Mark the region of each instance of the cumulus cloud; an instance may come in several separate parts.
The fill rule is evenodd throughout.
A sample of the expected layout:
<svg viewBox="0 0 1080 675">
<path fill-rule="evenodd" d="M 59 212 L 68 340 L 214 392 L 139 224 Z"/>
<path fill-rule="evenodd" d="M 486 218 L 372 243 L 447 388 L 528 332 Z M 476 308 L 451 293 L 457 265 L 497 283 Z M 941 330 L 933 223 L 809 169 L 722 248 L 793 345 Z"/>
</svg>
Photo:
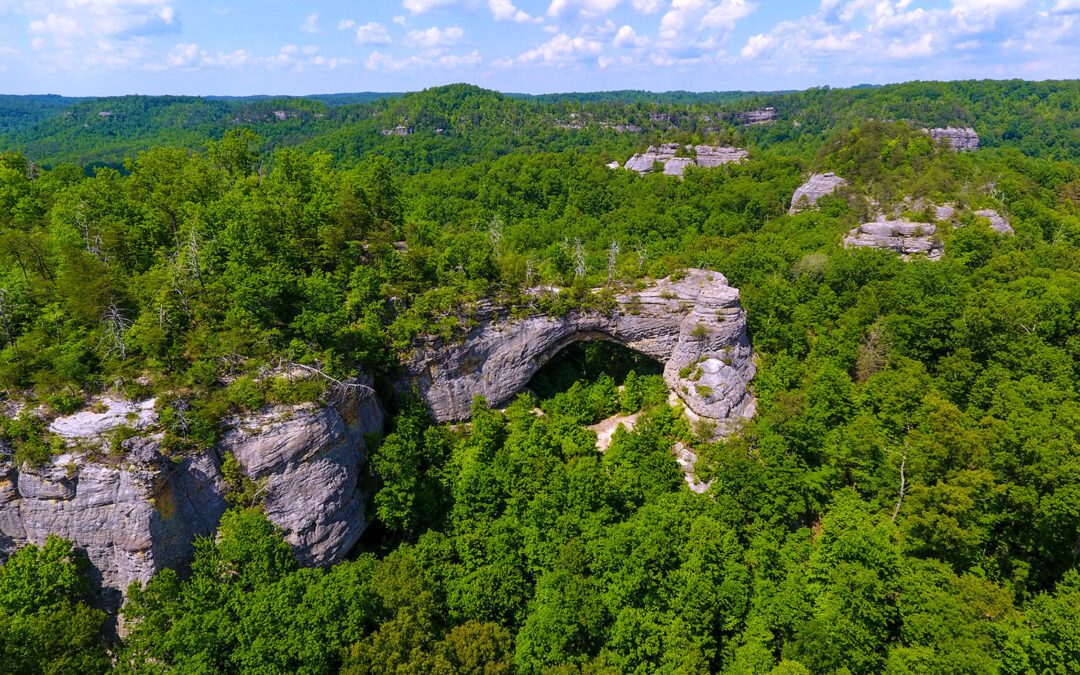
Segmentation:
<svg viewBox="0 0 1080 675">
<path fill-rule="evenodd" d="M 716 29 L 722 31 L 732 31 L 738 21 L 750 15 L 757 6 L 745 0 L 722 0 L 715 2 L 708 0 L 673 0 L 668 10 L 661 19 L 660 34 L 664 39 L 676 39 L 690 31 L 702 29 Z"/>
<path fill-rule="evenodd" d="M 378 51 L 372 52 L 365 64 L 368 70 L 385 72 L 434 68 L 449 69 L 458 69 L 477 65 L 483 61 L 477 49 L 470 53 L 462 55 L 444 54 L 415 55 L 400 59 L 395 59 L 392 55 Z"/>
<path fill-rule="evenodd" d="M 29 22 L 29 32 L 38 38 L 64 42 L 69 42 L 83 38 L 104 39 L 122 39 L 178 31 L 178 24 L 174 7 L 168 0 L 66 0 L 62 2 L 44 2 L 28 5 L 27 10 L 40 17 Z"/>
<path fill-rule="evenodd" d="M 582 17 L 595 17 L 602 16 L 608 13 L 618 5 L 620 0 L 552 0 L 547 11 L 548 16 L 557 18 L 577 9 Z"/>
<path fill-rule="evenodd" d="M 300 26 L 301 31 L 308 34 L 318 34 L 322 32 L 318 25 L 318 13 L 313 13 L 308 15 L 304 22 Z"/>
<path fill-rule="evenodd" d="M 389 44 L 391 39 L 386 28 L 380 24 L 375 22 L 370 22 L 356 29 L 356 39 L 359 44 Z"/>
<path fill-rule="evenodd" d="M 538 47 L 524 53 L 507 64 L 536 62 L 553 65 L 561 65 L 588 60 L 596 57 L 603 51 L 603 43 L 581 36 L 571 37 L 564 33 L 560 33 Z"/>
<path fill-rule="evenodd" d="M 454 4 L 457 0 L 403 0 L 402 6 L 413 14 L 421 14 L 435 8 Z"/>
<path fill-rule="evenodd" d="M 341 31 L 349 30 L 356 25 L 355 21 L 351 19 L 344 19 L 339 21 L 338 26 L 338 30 Z"/>
<path fill-rule="evenodd" d="M 429 49 L 445 47 L 459 43 L 464 38 L 464 30 L 459 27 L 450 27 L 443 29 L 435 26 L 425 30 L 414 30 L 409 32 L 406 37 L 406 44 L 411 46 Z"/>
<path fill-rule="evenodd" d="M 649 41 L 647 37 L 638 35 L 632 26 L 627 25 L 623 25 L 617 32 L 613 42 L 614 46 L 618 48 L 633 47 L 644 47 Z"/>
<path fill-rule="evenodd" d="M 511 0 L 488 0 L 488 5 L 496 21 L 512 21 L 520 23 L 530 22 L 534 19 L 528 14 L 516 8 Z"/>
</svg>

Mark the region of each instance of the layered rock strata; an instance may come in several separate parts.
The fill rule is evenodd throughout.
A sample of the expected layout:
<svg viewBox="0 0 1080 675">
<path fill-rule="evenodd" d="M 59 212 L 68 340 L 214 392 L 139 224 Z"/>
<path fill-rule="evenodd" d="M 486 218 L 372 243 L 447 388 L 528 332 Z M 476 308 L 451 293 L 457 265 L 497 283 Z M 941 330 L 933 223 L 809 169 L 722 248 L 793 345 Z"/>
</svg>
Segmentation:
<svg viewBox="0 0 1080 675">
<path fill-rule="evenodd" d="M 940 259 L 943 253 L 943 244 L 936 235 L 936 226 L 930 223 L 917 223 L 901 220 L 888 220 L 890 221 L 866 223 L 852 230 L 843 241 L 844 246 L 851 248 L 868 247 L 894 251 L 907 259 L 916 254 L 924 254 L 931 260 Z"/>
<path fill-rule="evenodd" d="M 573 311 L 561 316 L 512 317 L 509 308 L 483 308 L 474 327 L 461 340 L 450 343 L 435 338 L 418 342 L 414 353 L 405 360 L 405 374 L 395 387 L 402 395 L 413 391 L 425 401 L 438 421 L 466 420 L 474 397 L 483 396 L 490 405 L 501 405 L 520 392 L 540 367 L 566 346 L 584 339 L 607 339 L 659 360 L 665 365 L 664 377 L 670 389 L 697 415 L 721 422 L 752 416 L 755 404 L 749 385 L 756 369 L 746 331 L 746 315 L 740 304 L 738 289 L 730 287 L 722 274 L 703 270 L 687 270 L 685 274 L 662 279 L 645 290 L 618 295 L 614 311 Z"/>
<path fill-rule="evenodd" d="M 114 608 L 131 581 L 145 582 L 164 567 L 183 567 L 191 558 L 196 537 L 213 535 L 227 506 L 221 464 L 226 452 L 233 452 L 245 474 L 256 482 L 261 502 L 270 520 L 283 529 L 299 558 L 308 564 L 327 564 L 341 559 L 365 529 L 364 504 L 367 498 L 359 481 L 365 456 L 364 434 L 381 431 L 383 413 L 375 398 L 353 391 L 334 404 L 281 407 L 231 421 L 234 427 L 214 449 L 187 457 L 167 458 L 161 451 L 160 435 L 151 433 L 156 421 L 151 405 L 110 400 L 98 401 L 99 412 L 90 411 L 56 419 L 50 427 L 74 449 L 41 466 L 16 465 L 9 448 L 0 457 L 0 560 L 25 543 L 43 543 L 50 533 L 69 539 L 84 550 L 105 593 L 103 604 Z M 142 424 L 148 435 L 125 440 L 116 454 L 103 451 L 109 434 L 120 426 L 135 427 Z"/>
<path fill-rule="evenodd" d="M 840 187 L 847 184 L 846 180 L 838 176 L 833 171 L 819 174 L 813 174 L 806 183 L 796 189 L 792 197 L 789 213 L 793 215 L 808 209 L 815 205 L 820 198 L 832 194 Z"/>
<path fill-rule="evenodd" d="M 953 149 L 959 152 L 967 152 L 979 149 L 980 138 L 972 128 L 967 128 L 946 127 L 926 130 L 936 141 L 947 140 Z"/>
<path fill-rule="evenodd" d="M 694 157 L 675 157 L 676 153 L 680 151 L 680 146 L 674 142 L 658 146 L 650 146 L 645 153 L 635 155 L 628 160 L 623 168 L 637 172 L 642 175 L 652 172 L 656 161 L 664 165 L 663 171 L 664 175 L 682 176 L 687 166 L 699 166 L 705 168 L 717 167 L 727 163 L 742 161 L 748 154 L 745 149 L 723 146 L 693 145 Z M 682 146 L 685 151 L 691 150 L 691 146 Z"/>
</svg>

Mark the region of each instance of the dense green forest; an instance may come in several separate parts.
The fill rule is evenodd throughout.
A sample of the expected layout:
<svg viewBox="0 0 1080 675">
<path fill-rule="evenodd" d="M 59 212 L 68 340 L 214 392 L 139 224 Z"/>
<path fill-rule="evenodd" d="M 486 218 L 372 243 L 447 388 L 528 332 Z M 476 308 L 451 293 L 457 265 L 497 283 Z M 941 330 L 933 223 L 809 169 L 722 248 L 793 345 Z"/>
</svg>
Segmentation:
<svg viewBox="0 0 1080 675">
<path fill-rule="evenodd" d="M 554 314 L 603 301 L 590 287 L 618 288 L 694 266 L 720 271 L 740 290 L 759 367 L 753 386 L 759 412 L 722 439 L 693 428 L 669 398 L 654 365 L 605 346 L 570 351 L 504 412 L 477 401 L 467 425 L 437 425 L 417 402 L 400 403 L 368 460 L 373 525 L 347 560 L 327 569 L 303 568 L 241 480 L 216 538 L 200 540 L 191 569 L 167 570 L 128 591 L 122 639 L 110 631 L 79 552 L 60 538 L 22 548 L 0 568 L 0 671 L 21 673 L 168 672 L 203 673 L 1072 673 L 1080 666 L 1080 82 L 943 82 L 740 96 L 520 98 L 460 85 L 341 106 L 314 99 L 214 100 L 152 96 L 89 100 L 1 137 L 0 173 L 0 393 L 63 414 L 105 389 L 158 398 L 165 447 L 175 457 L 212 447 L 232 413 L 323 397 L 321 386 L 256 376 L 283 361 L 312 365 L 337 378 L 363 372 L 389 378 L 418 335 L 459 336 L 484 299 Z M 957 206 L 959 226 L 941 228 L 945 257 L 906 261 L 889 251 L 843 248 L 841 237 L 879 212 L 919 208 L 920 202 Z M 750 149 L 747 161 L 667 177 L 606 168 L 658 141 L 735 143 Z M 35 413 L 0 419 L 0 448 L 21 463 L 44 463 L 64 449 Z M 850 185 L 804 213 L 788 215 L 791 195 L 811 172 L 836 171 Z M 982 150 L 959 154 L 921 129 L 971 125 L 982 137 Z M 619 413 L 641 413 L 635 430 L 619 430 L 604 453 L 586 426 Z M 690 492 L 671 450 L 676 441 L 694 449 L 705 494 Z M 973 212 L 987 207 L 1007 215 L 1016 234 L 999 234 Z M 565 289 L 538 308 L 523 295 L 538 283 Z M 777 120 L 747 127 L 734 113 L 774 107 Z M 381 134 L 401 124 L 412 135 Z"/>
</svg>

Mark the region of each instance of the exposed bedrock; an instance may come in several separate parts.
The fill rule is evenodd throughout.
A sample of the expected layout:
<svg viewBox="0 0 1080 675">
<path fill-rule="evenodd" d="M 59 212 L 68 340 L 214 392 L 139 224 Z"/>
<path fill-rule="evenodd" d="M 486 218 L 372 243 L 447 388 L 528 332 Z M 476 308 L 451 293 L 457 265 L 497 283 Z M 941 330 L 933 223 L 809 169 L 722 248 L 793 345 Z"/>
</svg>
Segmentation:
<svg viewBox="0 0 1080 675">
<path fill-rule="evenodd" d="M 846 180 L 838 176 L 833 171 L 819 174 L 814 174 L 793 193 L 789 213 L 793 215 L 801 212 L 813 206 L 822 197 L 833 194 L 840 187 L 847 184 Z"/>
<path fill-rule="evenodd" d="M 951 146 L 955 150 L 959 152 L 967 152 L 977 150 L 979 147 L 980 139 L 974 129 L 967 127 L 963 128 L 952 127 L 938 128 L 926 130 L 937 141 L 946 140 Z"/>
<path fill-rule="evenodd" d="M 181 567 L 191 560 L 195 538 L 213 535 L 227 506 L 221 464 L 226 452 L 233 452 L 245 473 L 258 483 L 261 502 L 270 520 L 283 529 L 298 558 L 308 564 L 327 564 L 341 559 L 366 528 L 364 513 L 365 494 L 359 480 L 366 453 L 363 434 L 382 430 L 383 412 L 375 398 L 349 394 L 336 404 L 281 407 L 232 421 L 234 427 L 213 450 L 175 459 L 162 455 L 159 436 L 134 437 L 123 442 L 123 452 L 117 456 L 104 455 L 101 446 L 109 432 L 125 422 L 152 429 L 156 421 L 152 405 L 99 400 L 101 413 L 85 412 L 55 420 L 50 427 L 77 450 L 56 457 L 42 467 L 16 466 L 10 452 L 0 454 L 0 560 L 25 543 L 43 543 L 50 533 L 70 540 L 86 553 L 105 592 L 103 605 L 115 607 L 131 581 L 145 581 L 165 567 Z M 139 417 L 115 414 L 128 406 L 139 411 Z"/>
<path fill-rule="evenodd" d="M 914 254 L 925 254 L 929 260 L 939 260 L 944 252 L 940 238 L 936 235 L 936 225 L 929 223 L 917 223 L 901 220 L 866 223 L 854 229 L 843 240 L 844 247 L 855 248 L 867 247 L 894 251 L 907 260 Z"/>
<path fill-rule="evenodd" d="M 453 421 L 468 418 L 473 397 L 484 396 L 490 405 L 501 405 L 520 392 L 537 370 L 562 349 L 575 342 L 590 339 L 607 339 L 659 360 L 665 365 L 664 376 L 669 387 L 697 415 L 721 422 L 753 415 L 755 402 L 748 386 L 756 370 L 746 331 L 746 317 L 740 303 L 738 290 L 729 286 L 723 274 L 703 270 L 687 270 L 684 275 L 666 278 L 643 290 L 618 295 L 614 312 L 576 311 L 557 317 L 543 315 L 514 319 L 507 308 L 488 308 L 482 312 L 477 324 L 459 341 L 448 343 L 434 338 L 418 344 L 412 356 L 405 361 L 406 375 L 395 385 L 400 393 L 416 392 L 428 405 L 437 421 Z"/>
</svg>

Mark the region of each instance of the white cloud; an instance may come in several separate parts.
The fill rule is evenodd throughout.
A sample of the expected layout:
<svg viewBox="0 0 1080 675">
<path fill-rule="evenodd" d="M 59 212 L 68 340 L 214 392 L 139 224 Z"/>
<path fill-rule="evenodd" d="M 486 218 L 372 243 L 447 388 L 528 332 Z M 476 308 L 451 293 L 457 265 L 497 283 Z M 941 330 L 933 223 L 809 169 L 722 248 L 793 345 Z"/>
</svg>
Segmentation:
<svg viewBox="0 0 1080 675">
<path fill-rule="evenodd" d="M 432 68 L 457 69 L 473 66 L 482 62 L 482 58 L 476 49 L 472 52 L 464 55 L 415 55 L 399 60 L 388 54 L 377 51 L 372 52 L 365 64 L 366 68 L 373 71 L 389 72 L 396 71 L 428 69 Z"/>
<path fill-rule="evenodd" d="M 674 40 L 684 36 L 689 31 L 695 31 L 705 28 L 713 28 L 725 31 L 732 31 L 738 21 L 748 16 L 756 9 L 756 5 L 744 0 L 722 0 L 715 2 L 708 0 L 673 0 L 668 10 L 661 19 L 660 36 L 668 40 Z"/>
<path fill-rule="evenodd" d="M 176 31 L 178 27 L 174 8 L 168 0 L 66 0 L 40 2 L 27 5 L 27 13 L 41 17 L 30 21 L 29 30 L 32 36 L 63 43 L 89 38 L 94 40 L 109 39 L 126 39 L 138 36 L 157 34 Z"/>
<path fill-rule="evenodd" d="M 496 21 L 512 21 L 520 23 L 529 22 L 533 20 L 530 15 L 516 8 L 511 0 L 488 0 L 488 5 Z"/>
<path fill-rule="evenodd" d="M 301 25 L 300 30 L 305 33 L 310 34 L 318 34 L 322 32 L 318 25 L 318 13 L 314 13 L 309 15 Z"/>
<path fill-rule="evenodd" d="M 563 64 L 586 60 L 597 56 L 602 52 L 603 46 L 601 42 L 589 39 L 582 36 L 570 37 L 564 33 L 560 33 L 535 49 L 527 51 L 511 62 L 523 63 L 536 62 L 547 64 Z"/>
<path fill-rule="evenodd" d="M 771 35 L 761 34 L 750 36 L 747 43 L 741 51 L 741 57 L 748 59 L 754 59 L 767 50 L 773 47 L 777 39 Z"/>
<path fill-rule="evenodd" d="M 172 51 L 166 57 L 166 62 L 169 66 L 178 67 L 187 67 L 195 65 L 201 60 L 202 56 L 197 44 L 181 43 L 176 45 Z"/>
<path fill-rule="evenodd" d="M 1080 0 L 1058 0 L 1052 10 L 1055 13 L 1063 13 L 1080 12 Z"/>
<path fill-rule="evenodd" d="M 402 6 L 413 14 L 420 14 L 441 6 L 453 5 L 457 0 L 403 0 Z"/>
<path fill-rule="evenodd" d="M 394 24 L 396 24 L 404 27 L 407 23 L 406 17 L 402 16 L 394 16 L 392 20 Z"/>
<path fill-rule="evenodd" d="M 424 30 L 414 30 L 409 32 L 406 37 L 406 45 L 430 49 L 450 46 L 460 42 L 465 34 L 461 27 L 450 27 L 443 29 L 435 27 Z"/>
<path fill-rule="evenodd" d="M 548 16 L 557 18 L 576 8 L 582 17 L 596 17 L 605 15 L 612 10 L 619 4 L 620 0 L 552 0 L 547 11 Z"/>
<path fill-rule="evenodd" d="M 391 39 L 385 27 L 375 22 L 371 22 L 356 29 L 356 39 L 359 44 L 389 44 Z"/>
<path fill-rule="evenodd" d="M 643 36 L 639 36 L 633 28 L 628 25 L 624 25 L 618 31 L 613 42 L 614 46 L 618 48 L 627 47 L 642 47 L 649 43 L 648 37 Z"/>
<path fill-rule="evenodd" d="M 907 59 L 915 57 L 928 56 L 934 52 L 932 45 L 934 35 L 930 33 L 925 33 L 917 41 L 910 43 L 904 43 L 898 40 L 892 42 L 885 51 L 885 55 L 891 58 L 902 59 Z"/>
<path fill-rule="evenodd" d="M 351 19 L 344 19 L 339 21 L 338 26 L 338 30 L 341 31 L 349 30 L 356 25 L 355 21 Z"/>
<path fill-rule="evenodd" d="M 644 14 L 652 14 L 657 12 L 665 6 L 663 0 L 631 0 L 631 4 L 634 9 Z"/>
</svg>

